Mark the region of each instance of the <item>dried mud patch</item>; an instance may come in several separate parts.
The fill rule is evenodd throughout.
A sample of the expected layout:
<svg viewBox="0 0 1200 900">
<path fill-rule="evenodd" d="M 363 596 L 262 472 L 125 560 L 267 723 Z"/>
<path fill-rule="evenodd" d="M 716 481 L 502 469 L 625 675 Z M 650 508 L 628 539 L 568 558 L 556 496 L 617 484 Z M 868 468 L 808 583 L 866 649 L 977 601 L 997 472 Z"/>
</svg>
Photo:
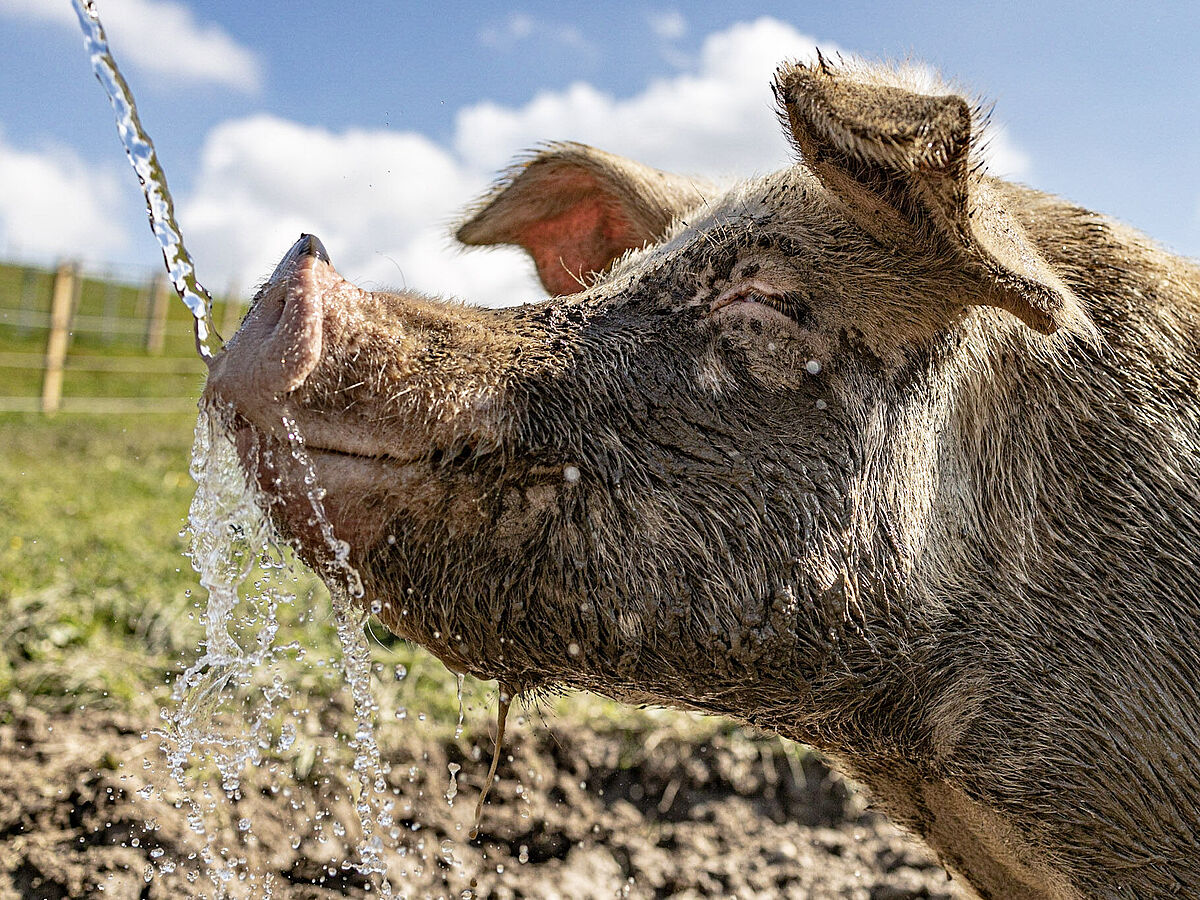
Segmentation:
<svg viewBox="0 0 1200 900">
<path fill-rule="evenodd" d="M 776 898 L 954 898 L 954 885 L 923 848 L 864 807 L 861 796 L 814 756 L 787 752 L 779 740 L 719 734 L 698 745 L 669 732 L 595 732 L 562 721 L 514 730 L 476 842 L 466 839 L 491 746 L 486 735 L 438 742 L 413 736 L 387 742 L 385 755 L 396 797 L 398 837 L 385 840 L 395 896 L 467 898 Z M 163 780 L 153 722 L 107 713 L 78 713 L 62 716 L 0 707 L 0 846 L 0 898 L 161 898 L 218 896 L 199 857 L 205 839 L 193 831 Z M 366 880 L 341 864 L 353 854 L 357 822 L 352 799 L 353 772 L 325 764 L 297 776 L 291 767 L 263 765 L 247 773 L 213 844 L 225 858 L 237 860 L 236 875 L 223 887 L 230 896 L 298 898 L 375 897 Z M 456 803 L 447 804 L 447 765 L 460 764 Z M 254 823 L 248 833 L 237 826 L 242 819 Z"/>
</svg>

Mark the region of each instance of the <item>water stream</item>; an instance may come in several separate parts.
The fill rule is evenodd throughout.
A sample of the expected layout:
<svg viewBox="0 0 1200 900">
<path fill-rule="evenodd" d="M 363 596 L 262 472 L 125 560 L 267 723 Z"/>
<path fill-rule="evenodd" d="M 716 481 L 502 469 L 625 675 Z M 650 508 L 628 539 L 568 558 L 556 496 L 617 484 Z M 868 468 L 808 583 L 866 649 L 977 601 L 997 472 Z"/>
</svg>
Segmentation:
<svg viewBox="0 0 1200 900">
<path fill-rule="evenodd" d="M 277 764 L 298 750 L 303 710 L 288 709 L 293 690 L 286 665 L 301 660 L 307 651 L 296 643 L 276 645 L 282 607 L 297 605 L 296 593 L 302 578 L 288 549 L 279 543 L 241 467 L 229 435 L 227 411 L 203 405 L 196 427 L 191 472 L 198 486 L 187 521 L 191 561 L 208 596 L 203 653 L 176 680 L 171 708 L 162 710 L 161 739 L 170 778 L 190 829 L 205 840 L 199 861 L 217 896 L 271 896 L 271 875 L 253 871 L 221 837 L 221 825 L 235 818 L 237 831 L 251 838 L 256 823 L 236 812 L 245 772 L 252 767 Z M 393 814 L 395 791 L 389 787 L 376 736 L 377 704 L 373 695 L 360 578 L 348 561 L 349 547 L 334 535 L 322 507 L 322 495 L 297 427 L 285 418 L 282 423 L 291 456 L 303 471 L 314 522 L 320 528 L 329 561 L 322 574 L 329 587 L 342 659 L 316 662 L 316 666 L 340 670 L 351 695 L 353 730 L 346 743 L 353 752 L 354 806 L 358 821 L 357 858 L 341 863 L 367 879 L 383 897 L 392 897 L 382 837 L 399 837 Z M 196 350 L 207 362 L 223 347 L 212 321 L 210 297 L 199 281 L 175 217 L 172 198 L 152 142 L 140 122 L 132 94 L 114 59 L 93 0 L 73 0 L 93 68 L 115 111 L 119 136 L 144 191 L 149 219 L 174 288 L 193 316 Z M 347 823 L 334 820 L 331 829 L 344 836 Z M 315 819 L 327 818 L 328 810 L 316 810 Z"/>
<path fill-rule="evenodd" d="M 84 34 L 85 45 L 96 77 L 104 89 L 114 110 L 119 135 L 129 160 L 143 188 L 151 227 L 159 244 L 172 285 L 194 317 L 194 332 L 197 351 L 207 362 L 223 344 L 212 322 L 212 298 L 197 279 L 194 266 L 175 218 L 174 204 L 152 142 L 141 124 L 132 94 L 113 57 L 94 0 L 71 0 Z"/>
<path fill-rule="evenodd" d="M 232 896 L 238 882 L 262 893 L 270 888 L 259 880 L 266 876 L 243 867 L 243 861 L 220 845 L 222 820 L 236 818 L 239 831 L 252 834 L 255 822 L 236 813 L 247 768 L 283 764 L 294 758 L 308 710 L 290 707 L 296 670 L 308 651 L 296 643 L 276 644 L 282 606 L 297 606 L 297 587 L 305 577 L 301 566 L 276 538 L 263 510 L 268 504 L 250 488 L 229 435 L 227 410 L 203 403 L 195 434 L 191 474 L 198 485 L 187 520 L 191 561 L 208 596 L 205 618 L 206 635 L 202 655 L 175 680 L 172 707 L 162 710 L 160 736 L 171 776 L 192 830 L 206 839 L 202 860 L 218 896 Z M 326 573 L 341 650 L 341 659 L 315 662 L 324 670 L 339 669 L 352 698 L 353 727 L 346 745 L 353 751 L 354 805 L 358 821 L 357 859 L 344 860 L 341 865 L 371 880 L 383 897 L 392 896 L 384 855 L 383 836 L 394 831 L 394 797 L 376 741 L 377 704 L 372 693 L 370 651 L 366 642 L 359 575 L 347 561 L 349 547 L 335 537 L 322 508 L 321 495 L 299 431 L 286 418 L 287 449 L 259 448 L 261 453 L 287 452 L 304 470 L 314 520 L 323 532 L 330 561 Z M 334 833 L 345 834 L 347 823 L 332 820 Z M 317 818 L 328 816 L 328 810 L 316 810 Z"/>
</svg>

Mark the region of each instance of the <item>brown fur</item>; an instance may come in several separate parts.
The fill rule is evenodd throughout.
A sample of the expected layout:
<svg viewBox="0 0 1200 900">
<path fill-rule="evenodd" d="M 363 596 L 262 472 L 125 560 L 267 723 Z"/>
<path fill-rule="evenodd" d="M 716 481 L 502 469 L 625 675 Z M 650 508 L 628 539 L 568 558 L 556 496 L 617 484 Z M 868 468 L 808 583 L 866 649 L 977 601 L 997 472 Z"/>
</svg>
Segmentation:
<svg viewBox="0 0 1200 900">
<path fill-rule="evenodd" d="M 453 668 L 525 688 L 561 685 L 736 717 L 823 749 L 866 784 L 882 808 L 926 839 L 981 897 L 1150 897 L 1200 885 L 1200 693 L 1200 271 L 1125 227 L 1053 197 L 988 177 L 977 160 L 978 116 L 961 97 L 902 72 L 822 64 L 781 68 L 775 91 L 802 163 L 724 193 L 577 146 L 554 146 L 510 174 L 461 227 L 464 241 L 524 243 L 551 291 L 574 290 L 550 265 L 557 252 L 587 290 L 506 311 L 475 310 L 413 295 L 368 294 L 346 286 L 323 260 L 306 258 L 263 290 L 239 337 L 213 367 L 208 392 L 235 405 L 248 463 L 274 498 L 274 516 L 314 559 L 294 481 L 275 482 L 280 413 L 288 412 L 308 435 L 338 533 L 356 535 L 352 558 L 390 628 L 429 647 Z"/>
</svg>

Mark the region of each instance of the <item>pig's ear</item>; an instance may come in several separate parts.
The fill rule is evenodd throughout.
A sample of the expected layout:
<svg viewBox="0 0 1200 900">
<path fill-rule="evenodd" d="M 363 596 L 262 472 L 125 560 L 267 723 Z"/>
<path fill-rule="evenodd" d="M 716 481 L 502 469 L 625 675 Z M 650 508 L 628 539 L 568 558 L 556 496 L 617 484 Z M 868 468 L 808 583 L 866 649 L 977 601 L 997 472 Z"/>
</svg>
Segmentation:
<svg viewBox="0 0 1200 900">
<path fill-rule="evenodd" d="M 456 232 L 457 239 L 467 245 L 515 244 L 524 248 L 534 260 L 542 283 L 550 294 L 569 294 L 579 291 L 593 274 L 603 272 L 619 255 L 658 239 L 677 216 L 703 201 L 708 184 L 657 170 L 581 144 L 555 143 L 509 170 L 494 189 L 472 208 Z"/>
<path fill-rule="evenodd" d="M 989 182 L 973 152 L 978 136 L 976 111 L 957 94 L 930 95 L 893 84 L 902 76 L 837 66 L 820 57 L 817 65 L 784 65 L 776 74 L 775 91 L 786 124 L 808 168 L 842 204 L 849 217 L 881 243 L 894 247 L 942 254 L 949 249 L 960 262 L 971 288 L 963 290 L 962 303 L 1003 307 L 1041 333 L 1050 334 L 1061 328 L 1089 337 L 1096 333 L 1080 302 L 1033 245 L 996 188 Z"/>
</svg>

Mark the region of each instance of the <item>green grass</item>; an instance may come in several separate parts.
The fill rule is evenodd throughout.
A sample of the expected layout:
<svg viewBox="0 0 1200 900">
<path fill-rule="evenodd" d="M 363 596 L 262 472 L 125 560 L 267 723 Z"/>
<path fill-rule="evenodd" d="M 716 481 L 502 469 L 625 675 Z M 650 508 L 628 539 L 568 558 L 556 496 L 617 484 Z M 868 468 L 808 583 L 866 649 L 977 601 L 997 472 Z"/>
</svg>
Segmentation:
<svg viewBox="0 0 1200 900">
<path fill-rule="evenodd" d="M 0 518 L 6 525 L 0 544 L 0 647 L 0 697 L 7 691 L 68 703 L 132 705 L 161 685 L 172 656 L 195 642 L 198 633 L 188 592 L 195 585 L 179 535 L 193 486 L 187 470 L 190 422 L 178 416 L 151 422 L 136 418 L 103 420 L 10 415 L 0 418 L 0 442 L 7 450 L 0 459 Z"/>
</svg>

